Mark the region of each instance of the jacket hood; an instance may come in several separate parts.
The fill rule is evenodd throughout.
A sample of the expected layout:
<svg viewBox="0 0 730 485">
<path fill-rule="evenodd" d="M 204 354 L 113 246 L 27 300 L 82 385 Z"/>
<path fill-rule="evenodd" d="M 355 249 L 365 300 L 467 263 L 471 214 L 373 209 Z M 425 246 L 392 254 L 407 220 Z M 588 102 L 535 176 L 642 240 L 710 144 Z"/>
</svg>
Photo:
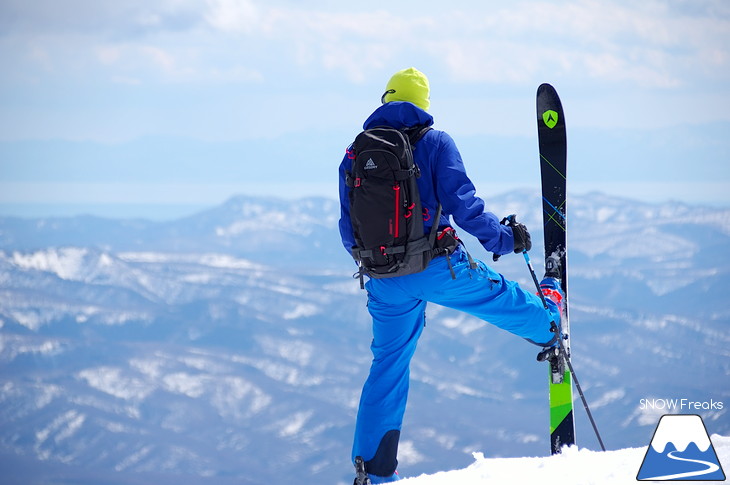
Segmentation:
<svg viewBox="0 0 730 485">
<path fill-rule="evenodd" d="M 420 125 L 429 126 L 433 125 L 433 117 L 424 110 L 409 102 L 392 101 L 382 105 L 373 112 L 363 125 L 364 129 L 369 129 L 378 126 L 388 126 L 398 129 Z"/>
</svg>

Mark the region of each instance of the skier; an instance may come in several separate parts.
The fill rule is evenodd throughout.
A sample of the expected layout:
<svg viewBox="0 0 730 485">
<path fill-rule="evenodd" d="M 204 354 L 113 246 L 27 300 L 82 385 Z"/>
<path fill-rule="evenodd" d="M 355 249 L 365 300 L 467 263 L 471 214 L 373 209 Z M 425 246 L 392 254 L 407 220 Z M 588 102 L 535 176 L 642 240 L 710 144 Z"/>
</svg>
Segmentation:
<svg viewBox="0 0 730 485">
<path fill-rule="evenodd" d="M 550 327 L 551 318 L 560 323 L 559 301 L 548 300 L 550 315 L 546 311 L 539 297 L 522 289 L 482 262 L 473 260 L 458 246 L 451 256 L 436 256 L 422 272 L 382 279 L 370 278 L 365 285 L 368 299 L 367 307 L 373 321 L 372 364 L 361 394 L 356 423 L 352 456 L 357 472 L 356 485 L 387 483 L 397 481 L 397 450 L 409 387 L 409 365 L 425 323 L 425 309 L 428 302 L 463 311 L 508 331 L 543 348 L 555 347 L 557 339 Z M 454 140 L 445 132 L 433 129 L 424 134 L 414 145 L 413 158 L 421 173 L 417 183 L 424 211 L 424 231 L 427 235 L 435 223 L 440 230 L 450 226 L 449 217 L 461 228 L 474 235 L 489 252 L 500 255 L 531 249 L 531 240 L 527 227 L 513 219 L 502 225 L 497 216 L 486 210 L 484 201 L 476 195 L 476 190 L 469 178 Z M 396 73 L 391 77 L 381 98 L 382 103 L 363 124 L 365 129 L 381 126 L 403 129 L 416 126 L 431 126 L 434 118 L 427 112 L 430 106 L 430 90 L 428 78 L 415 68 L 407 68 Z M 346 181 L 353 157 L 346 155 L 339 168 L 339 191 L 341 210 L 339 225 L 342 241 L 349 253 L 356 244 L 349 209 L 349 187 Z M 559 283 L 553 278 L 545 278 L 542 285 L 551 299 L 560 300 Z M 443 211 L 438 221 L 428 220 L 428 214 L 435 214 L 440 203 Z"/>
</svg>

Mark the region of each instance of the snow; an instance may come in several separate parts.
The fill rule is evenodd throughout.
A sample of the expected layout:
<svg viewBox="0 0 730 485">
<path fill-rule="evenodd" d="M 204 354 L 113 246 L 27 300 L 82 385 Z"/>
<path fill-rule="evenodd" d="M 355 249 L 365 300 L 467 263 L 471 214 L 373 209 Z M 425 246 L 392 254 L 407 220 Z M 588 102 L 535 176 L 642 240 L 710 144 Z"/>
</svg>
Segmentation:
<svg viewBox="0 0 730 485">
<path fill-rule="evenodd" d="M 19 267 L 26 269 L 32 269 L 50 272 L 57 274 L 61 279 L 72 280 L 78 278 L 79 274 L 83 272 L 85 261 L 89 251 L 83 248 L 63 248 L 59 249 L 50 249 L 33 253 L 25 254 L 14 252 L 12 256 L 11 261 Z M 109 264 L 109 261 L 105 260 L 103 264 Z"/>
<path fill-rule="evenodd" d="M 518 483 L 548 485 L 632 485 L 656 482 L 637 482 L 636 477 L 647 451 L 647 447 L 639 448 L 629 448 L 602 452 L 572 447 L 564 449 L 562 454 L 547 457 L 505 458 L 487 458 L 481 453 L 474 453 L 474 463 L 465 469 L 407 478 L 398 482 L 404 485 L 477 485 Z M 727 477 L 730 461 L 730 437 L 712 435 L 711 439 L 720 462 Z M 672 481 L 672 483 L 691 483 L 684 481 Z"/>
<path fill-rule="evenodd" d="M 323 242 L 336 237 L 337 207 L 328 227 L 317 225 L 306 241 L 266 229 L 261 246 L 250 246 L 235 219 L 213 218 L 194 234 L 189 221 L 125 235 L 120 242 L 109 240 L 102 227 L 90 226 L 88 239 L 65 235 L 74 229 L 58 229 L 59 247 L 36 248 L 35 238 L 0 251 L 0 362 L 10 370 L 0 388 L 4 451 L 45 460 L 52 471 L 58 462 L 128 473 L 172 471 L 197 483 L 210 474 L 226 484 L 229 477 L 299 476 L 306 482 L 352 484 L 351 467 L 346 461 L 361 387 L 369 361 L 369 321 L 358 283 L 350 278 L 355 266 L 335 241 L 331 248 Z M 574 215 L 574 297 L 571 307 L 583 350 L 576 348 L 576 364 L 605 440 L 614 450 L 602 453 L 576 447 L 557 457 L 545 457 L 544 421 L 526 424 L 534 410 L 545 413 L 544 387 L 529 387 L 533 350 L 513 351 L 499 333 L 479 320 L 439 307 L 429 307 L 428 330 L 413 365 L 413 407 L 406 416 L 413 421 L 399 446 L 400 471 L 406 484 L 559 483 L 634 483 L 653 428 L 670 409 L 641 405 L 641 399 L 667 401 L 680 397 L 728 402 L 726 380 L 730 338 L 723 327 L 728 318 L 727 303 L 714 291 L 727 281 L 728 263 L 721 250 L 730 232 L 730 211 L 646 207 L 636 210 L 619 201 L 576 199 Z M 533 287 L 521 258 L 504 258 L 498 268 L 528 288 Z M 699 411 L 710 430 L 729 436 L 727 408 Z M 540 211 L 521 201 L 497 213 L 524 213 L 528 227 L 540 228 Z M 730 438 L 712 438 L 726 474 L 730 473 Z M 593 443 L 588 430 L 579 428 L 580 445 Z M 627 332 L 625 345 L 617 345 L 614 328 Z M 469 468 L 427 476 L 421 473 L 463 467 Z M 580 206 L 591 210 L 591 220 L 581 220 Z M 223 238 L 214 237 L 215 227 L 232 231 Z M 638 378 L 630 386 L 621 381 L 627 373 Z M 505 385 L 490 385 L 492 375 L 499 375 Z M 47 471 L 33 471 L 40 483 Z M 477 240 L 468 249 L 480 250 Z"/>
<path fill-rule="evenodd" d="M 310 411 L 301 411 L 289 416 L 277 423 L 281 428 L 279 432 L 279 436 L 286 437 L 294 436 L 301 432 L 314 413 Z"/>
<path fill-rule="evenodd" d="M 272 397 L 260 388 L 238 377 L 227 376 L 223 378 L 219 384 L 211 391 L 211 402 L 218 412 L 220 416 L 233 418 L 237 420 L 245 420 L 249 419 L 254 415 L 260 412 L 272 402 Z"/>
<path fill-rule="evenodd" d="M 316 315 L 321 311 L 318 306 L 308 303 L 301 303 L 296 305 L 294 309 L 283 314 L 283 318 L 286 320 L 290 320 L 309 317 Z"/>
<path fill-rule="evenodd" d="M 162 379 L 165 390 L 174 393 L 182 394 L 192 398 L 197 398 L 204 394 L 205 390 L 205 378 L 200 376 L 195 376 L 182 372 L 169 374 Z"/>
<path fill-rule="evenodd" d="M 35 449 L 38 450 L 39 456 L 45 456 L 49 458 L 51 451 L 43 448 L 52 448 L 61 442 L 74 436 L 81 428 L 86 420 L 86 415 L 73 410 L 71 410 L 57 417 L 51 424 L 35 433 Z M 67 461 L 62 458 L 61 461 Z"/>
<path fill-rule="evenodd" d="M 459 331 L 463 335 L 467 335 L 476 330 L 483 328 L 483 324 L 481 321 L 471 318 L 469 318 L 465 315 L 461 314 L 454 317 L 441 318 L 437 320 L 437 323 L 447 328 L 447 329 Z"/>
<path fill-rule="evenodd" d="M 154 391 L 155 387 L 139 379 L 126 376 L 123 369 L 111 367 L 97 367 L 99 368 L 85 369 L 78 373 L 78 377 L 86 381 L 89 386 L 105 393 L 121 399 L 128 400 L 141 401 L 145 399 L 150 393 Z"/>
</svg>

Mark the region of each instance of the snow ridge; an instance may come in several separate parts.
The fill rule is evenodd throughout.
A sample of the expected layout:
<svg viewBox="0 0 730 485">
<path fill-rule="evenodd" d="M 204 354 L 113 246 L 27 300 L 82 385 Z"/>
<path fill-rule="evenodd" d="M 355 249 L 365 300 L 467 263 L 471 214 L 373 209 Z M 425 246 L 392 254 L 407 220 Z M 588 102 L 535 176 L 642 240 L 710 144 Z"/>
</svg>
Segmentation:
<svg viewBox="0 0 730 485">
<path fill-rule="evenodd" d="M 603 452 L 575 447 L 563 449 L 563 454 L 546 457 L 504 458 L 487 458 L 481 453 L 473 453 L 475 463 L 464 469 L 409 478 L 400 482 L 406 485 L 472 485 L 522 483 L 532 483 L 546 485 L 635 485 L 637 475 L 646 452 L 646 448 L 628 448 Z M 726 468 L 730 462 L 730 437 L 713 435 L 712 440 L 720 462 Z M 690 483 L 681 481 L 671 483 Z"/>
</svg>

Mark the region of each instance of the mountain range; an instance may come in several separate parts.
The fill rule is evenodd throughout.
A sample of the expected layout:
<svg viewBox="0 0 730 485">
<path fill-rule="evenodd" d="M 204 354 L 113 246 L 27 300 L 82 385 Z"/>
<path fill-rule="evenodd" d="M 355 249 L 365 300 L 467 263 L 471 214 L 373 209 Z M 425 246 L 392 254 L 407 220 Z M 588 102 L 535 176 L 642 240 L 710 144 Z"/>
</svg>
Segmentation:
<svg viewBox="0 0 730 485">
<path fill-rule="evenodd" d="M 349 454 L 358 397 L 370 363 L 370 331 L 364 293 L 351 277 L 356 267 L 338 239 L 338 202 L 322 198 L 290 200 L 239 196 L 203 212 L 172 221 L 118 220 L 86 216 L 63 218 L 0 218 L 0 466 L 9 483 L 208 483 L 283 484 L 298 479 L 311 483 L 350 483 L 353 477 Z M 730 282 L 730 209 L 695 206 L 674 202 L 653 205 L 592 192 L 569 198 L 569 279 L 573 363 L 608 448 L 647 446 L 661 414 L 673 412 L 701 414 L 710 433 L 729 434 L 730 312 L 724 290 Z M 426 328 L 413 362 L 411 394 L 400 449 L 401 468 L 410 476 L 463 467 L 471 463 L 473 451 L 492 457 L 548 455 L 547 369 L 535 361 L 536 347 L 467 315 L 430 305 Z M 539 193 L 517 191 L 486 199 L 489 209 L 501 216 L 514 213 L 529 227 L 534 242 L 533 260 L 540 260 L 541 220 Z M 533 285 L 521 256 L 503 257 L 495 264 L 475 239 L 463 235 L 469 251 L 528 289 Z M 721 409 L 662 409 L 640 406 L 641 400 L 654 398 L 726 403 Z M 596 450 L 597 443 L 578 400 L 576 410 L 578 445 Z"/>
</svg>

